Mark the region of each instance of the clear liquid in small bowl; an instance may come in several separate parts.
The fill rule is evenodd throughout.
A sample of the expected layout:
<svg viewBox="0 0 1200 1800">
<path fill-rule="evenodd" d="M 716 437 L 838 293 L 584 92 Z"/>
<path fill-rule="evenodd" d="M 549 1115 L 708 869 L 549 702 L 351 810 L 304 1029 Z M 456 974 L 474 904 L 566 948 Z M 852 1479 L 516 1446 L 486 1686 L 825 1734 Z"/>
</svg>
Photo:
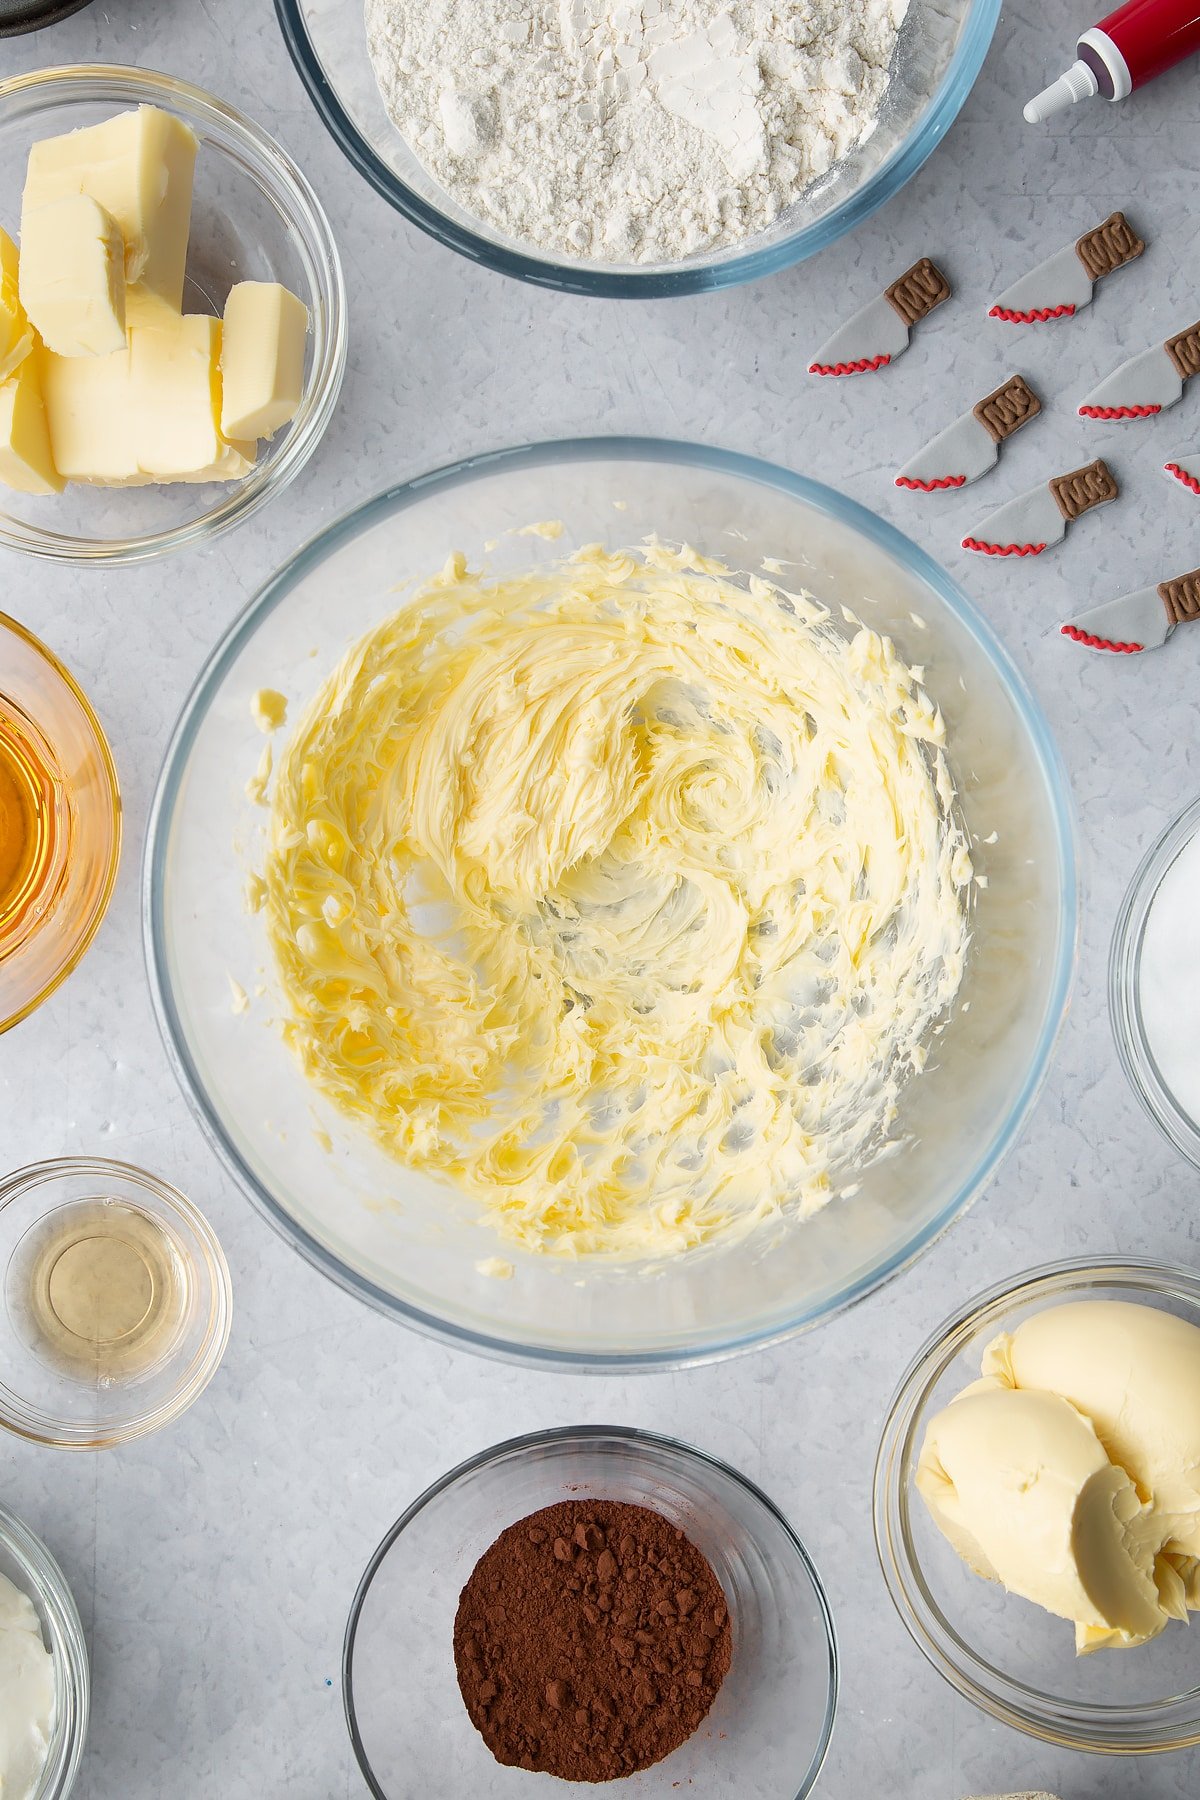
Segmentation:
<svg viewBox="0 0 1200 1800">
<path fill-rule="evenodd" d="M 68 1377 L 104 1383 L 141 1376 L 160 1366 L 173 1350 L 186 1309 L 187 1271 L 175 1245 L 155 1219 L 122 1201 L 101 1199 L 74 1203 L 57 1209 L 31 1228 L 12 1253 L 6 1277 L 6 1295 L 11 1322 L 30 1353 Z"/>
</svg>

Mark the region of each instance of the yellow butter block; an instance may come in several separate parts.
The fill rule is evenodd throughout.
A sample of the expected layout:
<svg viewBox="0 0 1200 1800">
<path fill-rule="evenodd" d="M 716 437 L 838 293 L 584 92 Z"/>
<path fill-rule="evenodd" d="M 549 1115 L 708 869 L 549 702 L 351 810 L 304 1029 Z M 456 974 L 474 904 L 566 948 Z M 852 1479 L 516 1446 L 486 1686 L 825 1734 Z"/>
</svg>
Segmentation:
<svg viewBox="0 0 1200 1800">
<path fill-rule="evenodd" d="M 182 121 L 156 107 L 142 106 L 96 125 L 35 144 L 30 153 L 23 199 L 24 213 L 71 195 L 88 194 L 117 221 L 125 246 L 126 320 L 132 324 L 181 307 L 198 139 Z"/>
<path fill-rule="evenodd" d="M 0 386 L 0 482 L 20 492 L 43 495 L 61 492 L 65 484 L 53 460 L 36 357 L 24 358 L 16 373 Z"/>
<path fill-rule="evenodd" d="M 16 245 L 4 230 L 0 228 L 0 382 L 7 380 L 33 349 L 33 334 L 19 297 L 19 259 Z"/>
<path fill-rule="evenodd" d="M 219 424 L 221 407 L 220 367 L 221 323 L 212 317 L 191 315 L 153 326 L 134 326 L 129 333 L 131 393 L 138 464 L 144 472 L 162 480 L 182 479 L 218 464 L 225 447 Z"/>
<path fill-rule="evenodd" d="M 195 484 L 232 481 L 241 479 L 250 473 L 255 465 L 258 448 L 256 441 L 226 443 L 216 461 L 207 467 L 175 478 L 181 481 Z"/>
<path fill-rule="evenodd" d="M 106 356 L 65 358 L 41 348 L 37 354 L 53 459 L 60 475 L 69 480 L 104 485 L 134 485 L 143 479 L 136 452 L 129 350 L 125 348 Z"/>
<path fill-rule="evenodd" d="M 308 313 L 302 301 L 277 283 L 243 282 L 232 287 L 225 307 L 221 369 L 223 389 L 221 429 L 227 440 L 267 439 L 294 417 L 302 396 Z"/>
<path fill-rule="evenodd" d="M 112 215 L 88 195 L 78 193 L 23 212 L 18 292 L 28 318 L 49 350 L 66 357 L 106 355 L 123 348 L 126 342 L 124 248 L 122 234 Z"/>
</svg>

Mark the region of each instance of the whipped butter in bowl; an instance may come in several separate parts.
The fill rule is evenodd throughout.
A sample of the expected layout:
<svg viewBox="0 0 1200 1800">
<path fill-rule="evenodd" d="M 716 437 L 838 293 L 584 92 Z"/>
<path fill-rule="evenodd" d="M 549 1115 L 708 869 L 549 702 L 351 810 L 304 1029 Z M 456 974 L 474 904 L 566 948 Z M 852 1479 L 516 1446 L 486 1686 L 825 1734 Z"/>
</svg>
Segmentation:
<svg viewBox="0 0 1200 1800">
<path fill-rule="evenodd" d="M 993 1715 L 1030 1733 L 1084 1749 L 1128 1754 L 1200 1742 L 1200 1693 L 1188 1621 L 1200 1604 L 1200 1282 L 1189 1271 L 1143 1262 L 1080 1261 L 1049 1266 L 973 1300 L 929 1341 L 900 1385 L 885 1431 L 876 1468 L 876 1533 L 885 1579 L 904 1622 L 920 1648 L 953 1685 Z"/>
<path fill-rule="evenodd" d="M 663 1258 L 730 1241 L 773 1219 L 806 1218 L 830 1203 L 890 1142 L 903 1090 L 920 1075 L 963 982 L 975 879 L 936 704 L 889 640 L 760 574 L 743 583 L 713 557 L 653 542 L 608 552 L 592 544 L 537 569 L 495 578 L 455 553 L 390 617 L 344 651 L 279 751 L 262 879 L 261 909 L 286 1005 L 281 1031 L 312 1084 L 387 1153 L 454 1186 L 506 1249 L 565 1257 Z"/>
<path fill-rule="evenodd" d="M 808 1325 L 901 1267 L 978 1191 L 1037 1086 L 1064 997 L 1075 929 L 1070 844 L 1053 753 L 1015 674 L 958 592 L 902 539 L 839 496 L 779 469 L 687 445 L 597 439 L 480 457 L 388 492 L 331 528 L 272 581 L 215 656 L 176 737 L 155 809 L 147 869 L 149 953 L 164 1030 L 182 1076 L 236 1176 L 303 1252 L 380 1307 L 457 1341 L 538 1360 L 642 1366 L 728 1352 Z"/>
</svg>

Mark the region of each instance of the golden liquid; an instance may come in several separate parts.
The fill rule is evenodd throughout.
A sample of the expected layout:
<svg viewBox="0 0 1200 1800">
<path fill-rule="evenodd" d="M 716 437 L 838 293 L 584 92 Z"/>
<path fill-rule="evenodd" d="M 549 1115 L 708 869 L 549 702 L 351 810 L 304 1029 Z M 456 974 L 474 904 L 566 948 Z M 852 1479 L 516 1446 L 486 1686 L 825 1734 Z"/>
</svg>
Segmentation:
<svg viewBox="0 0 1200 1800">
<path fill-rule="evenodd" d="M 23 716 L 0 693 L 0 958 L 23 941 L 44 914 L 65 871 L 68 814 L 63 782 L 50 749 Z"/>
<path fill-rule="evenodd" d="M 21 1245 L 8 1270 L 7 1294 L 11 1316 L 23 1324 L 21 1334 L 37 1356 L 81 1377 L 113 1378 L 138 1374 L 160 1360 L 169 1348 L 186 1306 L 186 1274 L 173 1244 L 159 1226 L 137 1209 L 116 1201 L 84 1201 L 61 1209 L 43 1221 Z"/>
</svg>

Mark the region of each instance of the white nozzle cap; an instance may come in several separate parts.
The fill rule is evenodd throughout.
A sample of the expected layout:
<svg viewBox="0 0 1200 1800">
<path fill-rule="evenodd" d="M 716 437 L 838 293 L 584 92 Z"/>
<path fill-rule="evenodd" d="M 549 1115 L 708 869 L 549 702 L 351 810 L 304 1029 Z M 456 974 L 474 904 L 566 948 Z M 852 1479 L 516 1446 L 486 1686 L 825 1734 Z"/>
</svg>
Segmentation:
<svg viewBox="0 0 1200 1800">
<path fill-rule="evenodd" d="M 1024 119 L 1031 124 L 1036 124 L 1084 99 L 1093 97 L 1100 91 L 1096 75 L 1086 62 L 1078 60 L 1060 78 L 1036 96 L 1024 107 Z"/>
</svg>

